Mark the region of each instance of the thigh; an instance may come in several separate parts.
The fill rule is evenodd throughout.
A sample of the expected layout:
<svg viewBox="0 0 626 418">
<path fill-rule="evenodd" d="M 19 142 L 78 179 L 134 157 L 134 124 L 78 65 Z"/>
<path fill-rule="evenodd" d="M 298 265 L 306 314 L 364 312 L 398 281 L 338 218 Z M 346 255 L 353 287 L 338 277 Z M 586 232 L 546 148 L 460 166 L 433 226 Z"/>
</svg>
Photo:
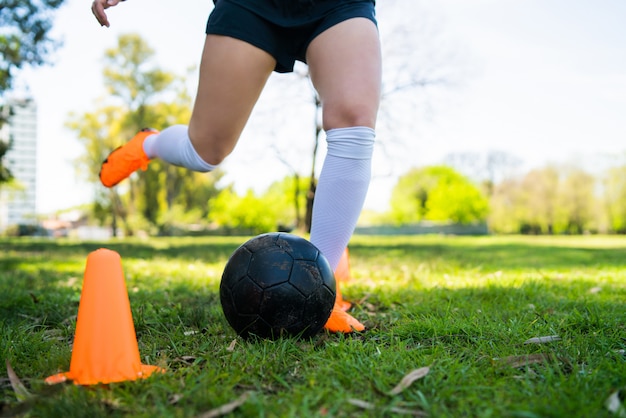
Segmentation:
<svg viewBox="0 0 626 418">
<path fill-rule="evenodd" d="M 216 164 L 232 151 L 268 78 L 276 64 L 274 58 L 266 52 L 244 41 L 226 36 L 208 34 L 206 38 L 200 66 L 199 82 L 197 94 L 189 126 L 189 135 L 196 151 L 209 163 Z"/>
<path fill-rule="evenodd" d="M 323 111 L 323 125 L 326 130 L 337 128 L 355 126 L 366 126 L 374 128 L 381 94 L 381 57 L 379 37 L 377 27 L 371 20 L 359 17 L 346 20 L 331 27 L 320 34 L 309 45 L 306 56 L 312 82 L 320 97 Z"/>
</svg>

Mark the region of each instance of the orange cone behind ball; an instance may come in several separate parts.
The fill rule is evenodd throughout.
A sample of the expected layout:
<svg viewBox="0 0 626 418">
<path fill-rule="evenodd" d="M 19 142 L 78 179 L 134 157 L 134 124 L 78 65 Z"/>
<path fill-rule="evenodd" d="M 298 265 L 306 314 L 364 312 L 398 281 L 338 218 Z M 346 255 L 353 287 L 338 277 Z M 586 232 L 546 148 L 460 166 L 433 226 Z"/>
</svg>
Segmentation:
<svg viewBox="0 0 626 418">
<path fill-rule="evenodd" d="M 334 332 L 350 333 L 355 331 L 360 332 L 365 330 L 365 326 L 355 318 L 347 313 L 352 304 L 344 300 L 340 290 L 341 286 L 340 283 L 349 281 L 351 278 L 348 249 L 346 248 L 343 253 L 338 266 L 335 271 L 336 287 L 336 298 L 334 307 L 328 320 L 325 325 L 325 329 Z"/>
<path fill-rule="evenodd" d="M 103 384 L 144 378 L 156 371 L 164 371 L 158 367 L 141 364 L 139 352 L 120 256 L 117 252 L 106 249 L 99 249 L 89 254 L 85 269 L 83 285 L 79 307 L 69 372 L 57 374 L 47 378 L 45 382 L 51 384 L 72 380 L 75 384 L 86 385 Z"/>
<path fill-rule="evenodd" d="M 340 283 L 348 282 L 351 278 L 350 266 L 349 261 L 349 252 L 347 247 L 346 247 L 339 262 L 339 264 L 335 272 L 336 286 L 336 298 L 335 307 L 343 311 L 347 311 L 351 307 L 351 303 L 343 299 L 341 291 L 341 287 Z"/>
</svg>

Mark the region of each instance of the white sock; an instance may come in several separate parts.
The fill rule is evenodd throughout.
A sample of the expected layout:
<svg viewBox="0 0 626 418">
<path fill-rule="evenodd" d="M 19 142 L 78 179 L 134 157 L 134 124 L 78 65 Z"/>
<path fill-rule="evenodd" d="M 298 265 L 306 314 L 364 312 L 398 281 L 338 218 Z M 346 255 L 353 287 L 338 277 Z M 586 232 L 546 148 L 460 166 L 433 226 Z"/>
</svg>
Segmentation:
<svg viewBox="0 0 626 418">
<path fill-rule="evenodd" d="M 375 137 L 375 131 L 368 127 L 353 127 L 347 128 L 331 129 L 327 133 L 328 152 L 321 171 L 315 195 L 313 213 L 311 236 L 311 242 L 324 254 L 333 270 L 337 268 L 341 257 L 352 235 L 363 206 L 371 178 L 371 159 Z"/>
<path fill-rule="evenodd" d="M 188 127 L 185 125 L 173 125 L 154 135 L 148 136 L 144 141 L 143 146 L 145 154 L 151 159 L 156 157 L 168 163 L 195 171 L 202 172 L 208 172 L 214 170 L 216 166 L 210 164 L 203 160 L 194 149 L 188 134 Z"/>
</svg>

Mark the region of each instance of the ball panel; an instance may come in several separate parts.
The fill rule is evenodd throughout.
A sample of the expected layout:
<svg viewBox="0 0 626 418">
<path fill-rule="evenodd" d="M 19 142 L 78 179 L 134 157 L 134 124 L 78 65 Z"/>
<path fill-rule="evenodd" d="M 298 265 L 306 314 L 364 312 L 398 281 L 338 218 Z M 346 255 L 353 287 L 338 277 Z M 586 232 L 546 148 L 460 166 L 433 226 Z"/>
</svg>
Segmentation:
<svg viewBox="0 0 626 418">
<path fill-rule="evenodd" d="M 237 313 L 233 299 L 231 289 L 224 285 L 220 285 L 220 300 L 223 312 L 230 325 L 236 330 L 235 324 L 237 317 Z"/>
<path fill-rule="evenodd" d="M 290 283 L 304 295 L 308 295 L 314 291 L 319 286 L 323 285 L 323 280 L 317 266 L 314 262 L 302 260 L 296 260 L 293 266 L 292 273 L 290 277 Z"/>
<path fill-rule="evenodd" d="M 241 246 L 236 250 L 235 250 L 229 259 L 223 272 L 221 284 L 231 288 L 241 279 L 247 276 L 247 273 L 252 256 L 251 252 L 243 246 Z"/>
<path fill-rule="evenodd" d="M 304 238 L 292 234 L 280 233 L 277 238 L 276 244 L 290 253 L 294 259 L 305 260 L 309 260 L 313 261 L 316 260 L 319 254 L 319 250 L 314 245 Z"/>
<path fill-rule="evenodd" d="M 247 329 L 251 327 L 260 317 L 256 314 L 249 314 L 251 315 L 240 314 L 237 310 L 235 304 L 235 297 L 233 297 L 232 291 L 223 285 L 220 289 L 220 299 L 224 314 L 231 327 L 240 335 L 244 335 Z"/>
<path fill-rule="evenodd" d="M 303 295 L 289 283 L 284 283 L 265 290 L 259 313 L 261 317 L 271 324 L 275 332 L 288 327 L 301 319 L 304 312 L 305 296 Z"/>
<path fill-rule="evenodd" d="M 252 254 L 249 267 L 247 271 L 248 275 L 262 288 L 267 288 L 288 281 L 291 274 L 293 259 L 290 255 L 281 248 L 276 246 L 270 246 L 270 247 L 259 249 Z"/>
<path fill-rule="evenodd" d="M 267 234 L 262 234 L 252 238 L 243 244 L 249 251 L 253 253 L 262 249 L 271 247 L 275 244 L 277 239 L 280 234 L 274 233 L 265 233 Z"/>
<path fill-rule="evenodd" d="M 233 302 L 236 312 L 241 315 L 259 314 L 259 301 L 263 296 L 263 289 L 255 283 L 255 281 L 248 277 L 245 278 L 236 283 L 232 290 Z"/>
<path fill-rule="evenodd" d="M 256 316 L 256 318 L 252 321 L 243 329 L 238 334 L 245 338 L 255 337 L 264 338 L 274 339 L 280 337 L 281 334 L 277 331 L 275 332 L 271 324 L 264 319 L 260 316 Z"/>
</svg>

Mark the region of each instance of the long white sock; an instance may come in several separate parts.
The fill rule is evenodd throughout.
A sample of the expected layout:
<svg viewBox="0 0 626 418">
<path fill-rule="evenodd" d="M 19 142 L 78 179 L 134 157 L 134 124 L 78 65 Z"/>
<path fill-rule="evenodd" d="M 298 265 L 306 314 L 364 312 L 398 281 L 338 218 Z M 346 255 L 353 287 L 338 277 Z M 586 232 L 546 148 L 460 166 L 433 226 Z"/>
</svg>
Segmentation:
<svg viewBox="0 0 626 418">
<path fill-rule="evenodd" d="M 363 206 L 371 178 L 371 159 L 375 137 L 375 131 L 368 127 L 352 127 L 348 128 L 331 129 L 327 133 L 328 150 L 318 182 L 314 202 L 311 235 L 311 242 L 324 254 L 333 270 L 337 268 L 341 257 L 352 235 Z"/>
<path fill-rule="evenodd" d="M 174 165 L 187 168 L 194 171 L 203 172 L 208 172 L 213 170 L 216 166 L 208 163 L 201 158 L 195 150 L 188 135 L 188 127 L 185 125 L 173 125 L 154 135 L 148 136 L 144 141 L 143 146 L 145 154 L 151 159 L 157 157 L 166 162 Z"/>
</svg>

